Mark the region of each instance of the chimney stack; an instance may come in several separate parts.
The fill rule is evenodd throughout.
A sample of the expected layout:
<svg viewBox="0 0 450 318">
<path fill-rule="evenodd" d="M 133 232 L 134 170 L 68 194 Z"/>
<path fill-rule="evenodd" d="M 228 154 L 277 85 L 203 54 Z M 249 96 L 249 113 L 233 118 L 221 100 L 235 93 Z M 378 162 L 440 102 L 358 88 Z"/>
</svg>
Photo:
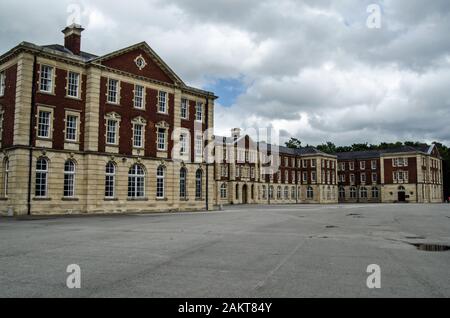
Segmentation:
<svg viewBox="0 0 450 318">
<path fill-rule="evenodd" d="M 65 40 L 64 44 L 65 48 L 69 50 L 75 55 L 80 55 L 81 51 L 81 34 L 84 30 L 81 25 L 76 24 L 72 24 L 64 29 L 62 32 L 63 32 L 65 36 Z"/>
<path fill-rule="evenodd" d="M 239 128 L 234 128 L 231 130 L 231 134 L 233 138 L 235 141 L 241 137 L 241 129 Z"/>
</svg>

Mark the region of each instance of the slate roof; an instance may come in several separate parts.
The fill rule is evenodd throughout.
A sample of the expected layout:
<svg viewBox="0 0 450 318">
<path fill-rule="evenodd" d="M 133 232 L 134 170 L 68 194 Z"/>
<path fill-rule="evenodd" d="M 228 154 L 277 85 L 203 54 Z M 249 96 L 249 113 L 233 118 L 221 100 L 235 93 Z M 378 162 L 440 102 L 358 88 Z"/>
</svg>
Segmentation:
<svg viewBox="0 0 450 318">
<path fill-rule="evenodd" d="M 76 56 L 76 55 L 62 45 L 56 44 L 53 44 L 49 45 L 45 45 L 41 47 L 46 48 L 61 52 L 66 54 Z M 80 54 L 81 58 L 86 62 L 87 62 L 96 58 L 98 58 L 98 56 L 90 53 L 84 52 L 82 51 Z"/>
<path fill-rule="evenodd" d="M 429 153 L 431 146 L 424 144 L 416 147 L 408 146 L 402 146 L 397 148 L 377 150 L 361 151 L 337 153 L 338 160 L 346 160 L 363 159 L 367 159 L 380 158 L 383 154 L 404 153 L 417 153 L 415 152 Z"/>
</svg>

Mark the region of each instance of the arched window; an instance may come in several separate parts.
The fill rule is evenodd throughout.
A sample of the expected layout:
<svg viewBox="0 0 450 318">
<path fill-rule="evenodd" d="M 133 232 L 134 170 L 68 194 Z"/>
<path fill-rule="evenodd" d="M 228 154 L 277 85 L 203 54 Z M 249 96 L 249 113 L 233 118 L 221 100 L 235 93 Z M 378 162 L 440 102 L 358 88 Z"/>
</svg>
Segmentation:
<svg viewBox="0 0 450 318">
<path fill-rule="evenodd" d="M 75 171 L 76 173 L 75 164 L 72 160 L 68 160 L 65 162 L 64 169 L 64 197 L 71 198 L 75 196 Z"/>
<path fill-rule="evenodd" d="M 363 198 L 367 198 L 368 196 L 368 192 L 366 187 L 362 187 L 360 190 L 360 197 Z"/>
<path fill-rule="evenodd" d="M 282 194 L 282 190 L 281 186 L 278 186 L 277 191 L 277 200 L 281 200 Z"/>
<path fill-rule="evenodd" d="M 186 168 L 181 168 L 180 171 L 180 198 L 182 199 L 186 199 L 187 197 L 187 187 L 186 189 L 187 173 Z"/>
<path fill-rule="evenodd" d="M 9 175 L 9 160 L 7 157 L 4 161 L 4 196 L 5 198 L 8 197 L 8 193 Z"/>
<path fill-rule="evenodd" d="M 227 197 L 227 184 L 225 183 L 224 182 L 221 186 L 220 191 L 221 199 L 226 199 Z"/>
<path fill-rule="evenodd" d="M 203 173 L 201 169 L 198 169 L 196 173 L 196 199 L 202 199 L 203 193 L 202 188 L 203 180 Z"/>
<path fill-rule="evenodd" d="M 105 198 L 106 198 L 110 199 L 115 198 L 115 183 L 116 167 L 114 163 L 112 162 L 108 162 L 105 168 Z"/>
<path fill-rule="evenodd" d="M 339 190 L 339 198 L 341 199 L 345 199 L 345 189 L 344 187 L 340 187 Z"/>
<path fill-rule="evenodd" d="M 289 188 L 286 186 L 284 189 L 284 199 L 287 200 L 289 199 Z"/>
<path fill-rule="evenodd" d="M 145 173 L 143 168 L 141 165 L 135 164 L 130 168 L 128 176 L 128 197 L 131 198 L 143 198 L 145 195 Z"/>
<path fill-rule="evenodd" d="M 332 190 L 331 192 L 331 188 L 329 185 L 327 188 L 327 200 L 331 200 Z"/>
<path fill-rule="evenodd" d="M 291 199 L 294 200 L 296 199 L 296 194 L 297 192 L 295 187 L 292 187 L 291 190 Z"/>
<path fill-rule="evenodd" d="M 312 187 L 310 185 L 307 189 L 307 198 L 309 199 L 313 199 L 314 197 L 314 191 Z"/>
<path fill-rule="evenodd" d="M 165 197 L 165 169 L 163 166 L 159 166 L 157 170 L 156 183 L 156 195 L 157 199 L 164 199 Z"/>
<path fill-rule="evenodd" d="M 356 196 L 357 192 L 355 187 L 351 187 L 350 190 L 350 198 L 354 198 L 352 199 L 356 198 L 357 194 Z"/>
<path fill-rule="evenodd" d="M 271 186 L 269 188 L 269 197 L 270 199 L 274 199 L 274 188 L 275 187 Z"/>
<path fill-rule="evenodd" d="M 39 198 L 45 197 L 47 196 L 48 174 L 48 163 L 47 159 L 43 158 L 39 158 L 37 161 L 36 166 L 35 190 L 35 196 Z"/>
<path fill-rule="evenodd" d="M 375 198 L 379 198 L 379 191 L 377 187 L 372 187 L 372 197 Z"/>
</svg>

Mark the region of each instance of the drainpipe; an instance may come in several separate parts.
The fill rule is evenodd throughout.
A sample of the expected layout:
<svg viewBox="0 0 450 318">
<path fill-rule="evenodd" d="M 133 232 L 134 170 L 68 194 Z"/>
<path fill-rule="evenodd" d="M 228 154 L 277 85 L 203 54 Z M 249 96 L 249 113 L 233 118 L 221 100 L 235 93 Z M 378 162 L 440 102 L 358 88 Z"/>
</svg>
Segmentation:
<svg viewBox="0 0 450 318">
<path fill-rule="evenodd" d="M 33 152 L 33 144 L 32 146 L 33 140 L 33 119 L 35 115 L 35 106 L 36 84 L 36 73 L 37 57 L 35 54 L 34 56 L 32 80 L 32 86 L 31 107 L 30 116 L 29 139 L 29 156 L 28 183 L 27 192 L 28 190 L 27 197 L 27 215 L 31 216 L 31 192 L 32 174 Z"/>
<path fill-rule="evenodd" d="M 209 166 L 208 162 L 204 161 L 206 162 L 206 197 L 205 195 L 206 201 L 206 211 L 209 211 Z M 210 99 L 206 98 L 205 110 L 206 124 L 205 126 L 207 132 L 209 128 L 209 100 Z M 207 143 L 209 141 L 205 141 L 206 145 L 205 149 L 207 149 L 206 147 L 208 146 Z"/>
</svg>

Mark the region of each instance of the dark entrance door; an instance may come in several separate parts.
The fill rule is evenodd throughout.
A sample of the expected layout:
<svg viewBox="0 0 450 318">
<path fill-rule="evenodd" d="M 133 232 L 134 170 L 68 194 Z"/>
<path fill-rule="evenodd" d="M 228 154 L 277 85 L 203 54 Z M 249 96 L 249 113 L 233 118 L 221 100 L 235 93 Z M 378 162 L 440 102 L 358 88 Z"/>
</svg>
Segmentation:
<svg viewBox="0 0 450 318">
<path fill-rule="evenodd" d="M 398 194 L 398 201 L 401 202 L 406 202 L 406 195 L 405 191 L 399 191 Z"/>
<path fill-rule="evenodd" d="M 244 185 L 242 189 L 242 202 L 243 204 L 247 204 L 248 202 L 248 189 L 247 185 Z"/>
</svg>

